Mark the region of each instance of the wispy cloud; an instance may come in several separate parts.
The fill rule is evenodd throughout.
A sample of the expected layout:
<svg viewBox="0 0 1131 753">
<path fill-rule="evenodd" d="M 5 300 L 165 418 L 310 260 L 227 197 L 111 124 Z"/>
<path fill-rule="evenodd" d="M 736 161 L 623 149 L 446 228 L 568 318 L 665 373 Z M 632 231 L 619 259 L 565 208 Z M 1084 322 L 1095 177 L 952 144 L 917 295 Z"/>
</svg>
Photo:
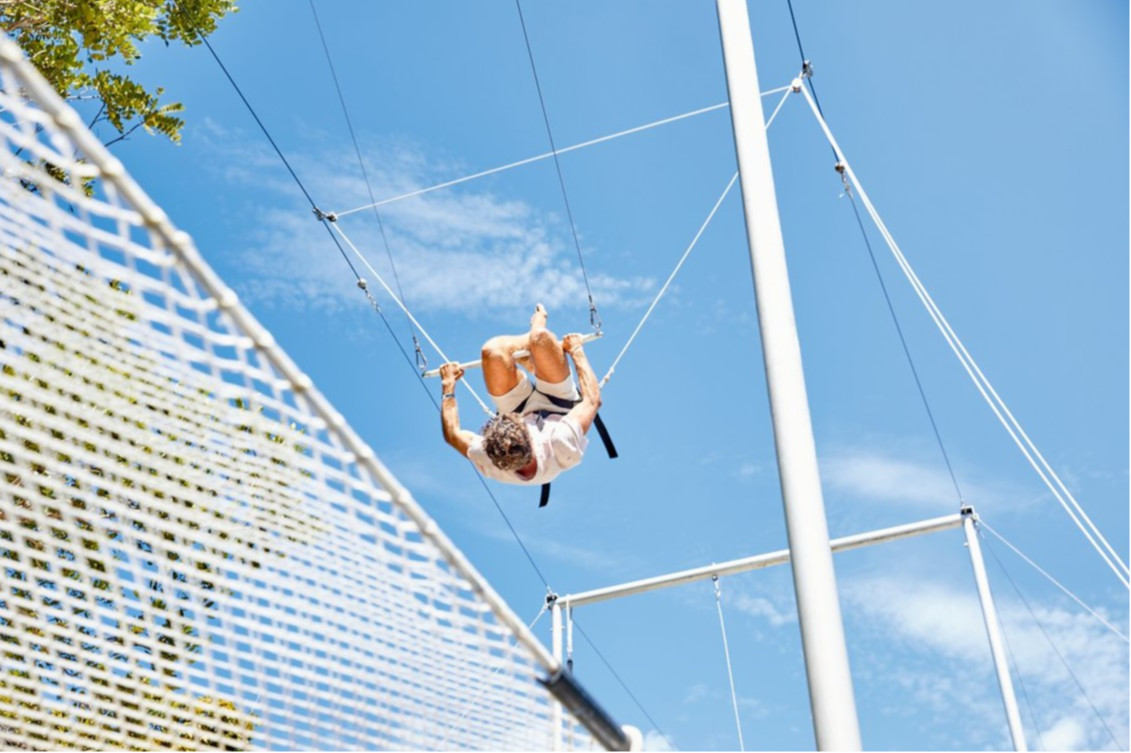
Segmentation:
<svg viewBox="0 0 1131 753">
<path fill-rule="evenodd" d="M 873 446 L 835 448 L 821 456 L 820 463 L 822 480 L 830 491 L 873 505 L 892 505 L 929 513 L 956 512 L 958 502 L 954 485 L 941 459 L 922 460 L 917 449 L 904 444 L 898 449 Z M 1000 510 L 1008 506 L 1015 509 L 1033 501 L 1033 494 L 1005 488 L 1001 484 L 976 478 L 963 477 L 960 482 L 964 497 L 969 500 L 978 500 L 979 506 Z"/>
<path fill-rule="evenodd" d="M 674 751 L 679 750 L 674 745 L 657 730 L 652 729 L 644 733 L 644 751 Z"/>
<path fill-rule="evenodd" d="M 708 696 L 710 688 L 704 683 L 695 683 L 686 691 L 684 698 L 684 703 L 689 704 L 694 703 Z"/>
<path fill-rule="evenodd" d="M 963 741 L 966 746 L 1003 745 L 1004 716 L 992 673 L 979 604 L 974 593 L 947 584 L 887 576 L 851 580 L 844 585 L 845 604 L 880 643 L 868 656 L 868 666 L 924 708 L 935 711 L 942 729 L 957 715 L 979 721 L 966 727 L 977 738 Z M 1100 750 L 1126 746 L 1128 733 L 1128 645 L 1088 615 L 1054 605 L 1030 603 L 1033 614 L 1020 605 L 999 598 L 998 606 L 1012 656 L 1025 689 L 1017 688 L 1029 737 L 1041 737 L 1047 750 Z M 1088 694 L 1082 694 L 1056 652 L 1060 653 Z M 900 648 L 914 649 L 916 658 L 909 660 Z"/>
<path fill-rule="evenodd" d="M 742 463 L 737 470 L 733 471 L 733 475 L 742 479 L 748 479 L 761 474 L 763 470 L 761 465 L 748 461 Z"/>
<path fill-rule="evenodd" d="M 955 492 L 945 469 L 895 456 L 882 451 L 862 449 L 838 450 L 820 461 L 823 480 L 833 489 L 876 502 L 895 503 L 937 510 L 955 506 Z"/>
<path fill-rule="evenodd" d="M 749 616 L 765 620 L 771 627 L 779 627 L 796 621 L 796 613 L 793 605 L 784 602 L 778 603 L 764 596 L 753 596 L 740 591 L 728 595 L 727 606 Z"/>
<path fill-rule="evenodd" d="M 477 183 L 401 201 L 381 208 L 383 234 L 371 209 L 342 217 L 338 225 L 395 293 L 401 289 L 414 314 L 452 312 L 470 316 L 524 309 L 541 300 L 549 309 L 585 301 L 585 287 L 566 224 L 554 213 L 541 211 L 524 201 L 499 195 Z M 358 294 L 353 279 L 324 230 L 295 198 L 297 192 L 289 177 L 279 172 L 275 157 L 258 147 L 248 148 L 240 134 L 223 133 L 213 124 L 209 131 L 225 180 L 255 187 L 258 198 L 247 211 L 247 244 L 239 256 L 254 278 L 243 286 L 242 294 L 254 302 L 335 311 L 346 303 L 355 307 Z M 317 148 L 291 158 L 293 166 L 316 201 L 335 202 L 323 210 L 344 210 L 369 203 L 368 193 L 353 155 L 340 149 Z M 367 150 L 369 177 L 378 198 L 402 194 L 454 176 L 459 167 L 429 158 L 417 147 L 399 145 Z M 650 277 L 620 278 L 590 269 L 592 292 L 602 308 L 643 306 L 657 283 Z M 346 246 L 346 252 L 384 306 L 395 306 L 373 275 Z M 599 256 L 600 249 L 587 244 L 587 255 Z M 396 267 L 395 274 L 385 249 L 386 240 Z M 311 136 L 311 143 L 328 141 Z M 289 206 L 279 206 L 285 196 Z"/>
<path fill-rule="evenodd" d="M 570 563 L 590 571 L 608 573 L 622 572 L 637 564 L 615 553 L 612 549 L 595 544 L 594 546 L 583 546 L 567 543 L 554 535 L 553 531 L 546 535 L 530 530 L 521 530 L 522 542 L 540 558 L 544 557 Z M 502 542 L 514 542 L 513 536 L 508 528 L 498 525 L 498 520 L 492 516 L 489 520 L 492 525 L 474 524 L 481 535 Z"/>
</svg>

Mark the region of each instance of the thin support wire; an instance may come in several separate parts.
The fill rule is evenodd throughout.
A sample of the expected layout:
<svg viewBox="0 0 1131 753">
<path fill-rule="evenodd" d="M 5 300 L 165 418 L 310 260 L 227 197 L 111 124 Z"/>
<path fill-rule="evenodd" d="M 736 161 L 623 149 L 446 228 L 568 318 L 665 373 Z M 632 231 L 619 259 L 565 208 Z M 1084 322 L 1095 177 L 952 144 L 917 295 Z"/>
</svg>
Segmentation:
<svg viewBox="0 0 1131 753">
<path fill-rule="evenodd" d="M 490 687 L 494 678 L 510 660 L 519 644 L 517 637 L 505 656 L 488 678 L 482 681 L 481 689 L 465 705 L 464 709 L 456 721 L 449 726 L 437 750 L 446 750 L 448 741 L 452 734 L 477 705 L 480 699 Z M 532 630 L 547 611 L 548 606 L 545 602 L 533 621 L 529 623 L 528 628 Z"/>
<path fill-rule="evenodd" d="M 740 749 L 741 751 L 745 751 L 738 703 L 729 650 L 721 601 L 721 592 L 718 575 L 713 575 L 712 578 L 722 638 L 734 713 Z"/>
<path fill-rule="evenodd" d="M 670 749 L 676 750 L 675 746 L 634 694 L 625 682 L 589 637 L 579 622 L 574 619 L 574 625 L 578 631 L 633 702 L 667 743 Z"/>
<path fill-rule="evenodd" d="M 401 309 L 426 340 L 436 351 L 445 362 L 450 360 L 442 350 L 404 304 L 389 287 L 382 277 L 374 268 L 343 231 L 339 223 L 330 222 L 332 229 L 336 231 L 362 263 L 374 276 L 392 299 Z M 473 396 L 486 414 L 490 415 L 494 413 L 482 399 L 467 380 L 460 380 Z"/>
<path fill-rule="evenodd" d="M 961 507 L 964 501 L 962 492 L 924 388 L 908 344 L 880 269 L 871 243 L 866 230 L 850 184 L 846 176 L 841 172 L 845 195 L 849 200 L 858 226 L 890 314 L 925 410 Z"/>
<path fill-rule="evenodd" d="M 376 201 L 371 183 L 359 145 L 341 86 L 335 68 L 327 41 L 325 37 L 315 5 L 314 0 L 309 0 L 310 8 L 315 21 L 316 27 L 342 110 L 355 153 L 367 190 L 370 201 L 374 203 L 373 210 L 400 299 L 406 301 L 384 225 L 380 213 L 375 205 Z M 422 352 L 415 332 L 409 320 L 409 329 L 417 354 L 417 364 L 423 371 L 426 366 L 426 358 L 421 364 Z"/>
<path fill-rule="evenodd" d="M 554 157 L 555 152 L 547 152 L 542 154 L 444 182 L 380 200 L 372 204 L 335 212 L 336 216 L 340 218 L 374 207 L 379 207 L 499 173 Z M 560 155 L 652 129 L 661 126 L 729 107 L 729 101 L 666 118 L 559 149 L 555 153 Z M 792 88 L 788 85 L 759 93 L 764 97 L 780 93 Z"/>
<path fill-rule="evenodd" d="M 1036 731 L 1041 750 L 1048 750 L 1041 731 L 1041 726 L 1037 719 L 1022 673 L 1013 651 L 1004 619 L 999 615 L 998 623 L 1005 646 L 1008 659 L 1013 671 L 1017 678 L 1033 727 Z"/>
<path fill-rule="evenodd" d="M 678 273 L 691 252 L 694 248 L 738 178 L 737 171 L 729 182 L 682 256 L 653 301 L 602 379 L 599 385 L 604 386 L 614 374 L 617 366 L 627 351 Z"/>
<path fill-rule="evenodd" d="M 738 178 L 737 171 L 729 182 L 675 267 L 637 325 L 625 344 L 600 382 L 602 388 L 611 379 L 619 363 L 636 338 L 687 259 L 691 252 L 696 246 L 699 240 Z M 792 92 L 791 85 L 770 90 L 775 93 L 785 92 L 765 126 L 769 128 Z"/>
<path fill-rule="evenodd" d="M 891 300 L 852 192 L 852 188 L 838 162 L 838 171 L 844 186 L 845 195 L 849 198 L 854 214 L 887 306 L 895 327 L 942 456 L 957 495 L 960 508 L 964 503 L 963 495 L 932 410 L 905 337 L 896 312 Z M 802 71 L 800 77 L 808 88 L 818 112 L 823 119 L 824 115 L 813 80 L 813 68 L 810 61 L 805 54 L 796 17 L 791 0 L 787 0 L 791 21 L 800 58 L 802 62 Z M 832 148 L 834 158 L 838 159 L 836 149 Z"/>
<path fill-rule="evenodd" d="M 515 0 L 527 52 L 538 96 L 564 204 L 588 297 L 591 324 L 596 332 L 600 332 L 602 328 L 600 318 L 595 305 L 571 208 L 560 162 L 554 140 L 543 93 L 538 76 L 531 46 L 521 6 L 520 0 Z"/>
<path fill-rule="evenodd" d="M 1127 750 L 1127 746 L 1121 744 L 1117 739 L 1093 701 L 1055 643 L 1050 636 L 1004 565 L 1000 560 L 986 538 L 982 535 L 987 549 L 1025 607 L 1029 614 L 1052 649 L 1106 731 L 1118 750 Z"/>
<path fill-rule="evenodd" d="M 991 533 L 1024 561 L 1080 606 L 1092 616 L 1125 642 L 1131 644 L 1131 640 L 1127 636 L 1058 581 L 1022 552 L 987 523 L 984 518 L 979 517 L 979 524 Z"/>
</svg>

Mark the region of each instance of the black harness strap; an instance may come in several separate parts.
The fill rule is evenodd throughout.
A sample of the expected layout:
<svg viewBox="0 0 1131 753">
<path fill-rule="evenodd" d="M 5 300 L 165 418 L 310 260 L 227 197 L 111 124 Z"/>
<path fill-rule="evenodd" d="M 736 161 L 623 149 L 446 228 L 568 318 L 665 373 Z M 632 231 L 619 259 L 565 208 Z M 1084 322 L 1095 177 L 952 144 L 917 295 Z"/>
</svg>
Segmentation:
<svg viewBox="0 0 1131 753">
<path fill-rule="evenodd" d="M 523 410 L 528 402 L 535 392 L 541 395 L 557 407 L 567 412 L 582 400 L 570 400 L 549 395 L 534 389 L 531 394 L 526 398 L 515 408 L 514 412 L 524 416 Z M 607 429 L 599 414 L 595 414 L 593 423 L 596 428 L 610 460 L 618 457 L 618 453 Z M 547 506 L 549 501 L 551 484 L 547 482 L 542 485 L 541 490 L 539 508 Z M 542 420 L 549 415 L 564 415 L 560 412 L 543 410 L 537 412 Z"/>
<path fill-rule="evenodd" d="M 610 459 L 614 459 L 618 457 L 618 453 L 613 443 L 610 435 L 598 412 L 594 417 L 594 424 Z"/>
</svg>

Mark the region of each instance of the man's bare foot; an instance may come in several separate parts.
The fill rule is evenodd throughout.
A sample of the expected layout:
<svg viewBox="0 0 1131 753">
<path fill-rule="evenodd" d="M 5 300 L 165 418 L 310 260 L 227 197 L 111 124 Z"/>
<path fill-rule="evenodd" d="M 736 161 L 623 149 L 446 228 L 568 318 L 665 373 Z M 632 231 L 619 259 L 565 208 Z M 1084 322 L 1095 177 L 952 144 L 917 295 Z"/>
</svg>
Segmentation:
<svg viewBox="0 0 1131 753">
<path fill-rule="evenodd" d="M 542 304 L 538 303 L 532 316 L 530 322 L 532 331 L 536 329 L 541 329 L 546 327 L 548 316 L 548 312 Z M 532 357 L 528 356 L 516 358 L 516 363 L 522 367 L 531 374 L 535 375 L 535 365 Z"/>
<path fill-rule="evenodd" d="M 532 316 L 530 322 L 532 330 L 538 328 L 545 328 L 548 320 L 548 313 L 544 306 L 540 303 L 538 303 Z"/>
</svg>

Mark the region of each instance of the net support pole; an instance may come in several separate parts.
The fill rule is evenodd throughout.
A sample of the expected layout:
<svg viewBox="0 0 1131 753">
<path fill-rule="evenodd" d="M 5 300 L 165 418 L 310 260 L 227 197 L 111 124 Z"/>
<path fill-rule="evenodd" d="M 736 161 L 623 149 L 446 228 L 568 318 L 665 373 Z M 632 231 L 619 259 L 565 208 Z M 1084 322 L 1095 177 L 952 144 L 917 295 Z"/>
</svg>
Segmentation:
<svg viewBox="0 0 1131 753">
<path fill-rule="evenodd" d="M 765 128 L 746 0 L 716 0 L 743 202 L 783 500 L 816 743 L 820 750 L 860 750 L 862 746 L 813 436 Z"/>
<path fill-rule="evenodd" d="M 1004 649 L 995 606 L 989 585 L 976 528 L 976 516 L 972 508 L 966 507 L 963 511 L 963 525 L 967 545 L 970 555 L 988 639 L 1005 710 L 1009 730 L 1015 751 L 1028 751 L 1027 745 Z"/>
<path fill-rule="evenodd" d="M 554 596 L 551 606 L 551 651 L 557 662 L 559 669 L 563 666 L 562 623 L 562 610 L 559 600 Z M 563 737 L 562 733 L 563 721 L 563 714 L 562 705 L 555 696 L 551 701 L 552 707 L 552 751 L 559 751 L 563 750 Z"/>
</svg>

